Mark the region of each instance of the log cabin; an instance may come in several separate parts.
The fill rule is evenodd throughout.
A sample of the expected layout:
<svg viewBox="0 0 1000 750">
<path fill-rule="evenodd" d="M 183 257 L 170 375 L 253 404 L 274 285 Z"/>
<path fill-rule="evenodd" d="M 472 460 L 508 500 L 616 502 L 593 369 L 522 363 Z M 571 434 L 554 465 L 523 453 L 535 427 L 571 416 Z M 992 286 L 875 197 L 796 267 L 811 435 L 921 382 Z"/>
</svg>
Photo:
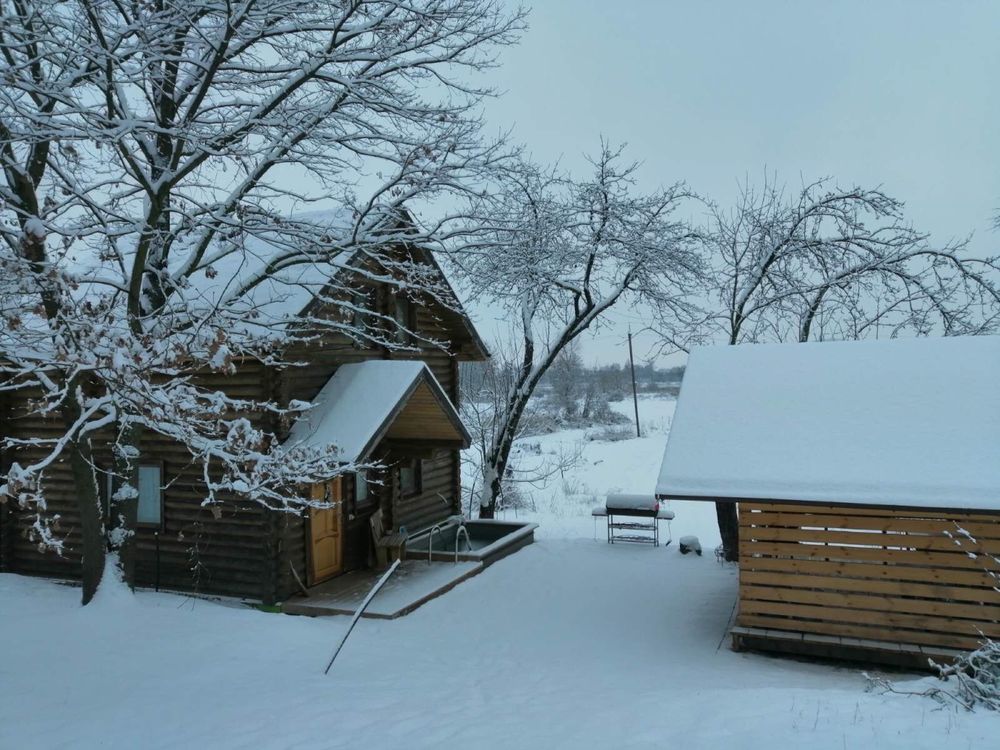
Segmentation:
<svg viewBox="0 0 1000 750">
<path fill-rule="evenodd" d="M 139 507 L 136 534 L 136 584 L 142 586 L 276 603 L 305 587 L 371 564 L 374 554 L 370 519 L 379 510 L 385 529 L 419 531 L 461 511 L 460 452 L 470 439 L 457 413 L 459 362 L 486 359 L 488 352 L 461 305 L 401 294 L 396 287 L 378 280 L 379 274 L 356 275 L 361 260 L 339 256 L 327 265 L 309 265 L 255 287 L 245 303 L 254 310 L 253 321 L 265 320 L 270 306 L 317 316 L 344 314 L 343 308 L 323 310 L 331 296 L 348 293 L 359 313 L 372 313 L 360 325 L 377 325 L 391 319 L 405 326 L 403 348 L 359 342 L 344 332 L 328 331 L 285 348 L 283 359 L 298 366 L 273 366 L 254 360 L 239 361 L 234 375 L 204 373 L 201 382 L 235 397 L 270 399 L 285 406 L 294 400 L 316 402 L 316 408 L 294 421 L 253 414 L 283 439 L 336 442 L 353 460 L 379 463 L 379 471 L 340 477 L 322 485 L 300 489 L 315 498 L 338 501 L 333 508 L 297 514 L 264 510 L 260 505 L 233 496 L 211 509 L 201 506 L 205 494 L 200 472 L 184 446 L 147 431 L 142 438 L 139 462 Z M 79 533 L 72 478 L 65 462 L 54 466 L 44 478 L 48 512 L 60 516 L 58 527 L 66 545 L 62 555 L 38 549 L 27 537 L 28 518 L 11 503 L 0 503 L 0 571 L 72 580 L 80 575 Z M 269 262 L 274 248 L 258 247 L 191 279 L 186 293 L 215 304 L 220 290 Z M 28 404 L 31 393 L 0 393 L 0 435 L 20 438 L 58 435 L 61 426 L 32 412 Z M 442 284 L 449 283 L 428 248 L 402 244 L 388 251 L 427 265 L 427 274 Z M 30 447 L 0 454 L 0 468 L 31 460 Z M 98 474 L 104 503 L 110 492 L 110 476 Z M 94 451 L 111 467 L 110 444 Z"/>
<path fill-rule="evenodd" d="M 1000 387 L 1000 336 L 708 347 L 691 352 L 658 481 L 657 494 L 661 499 L 737 503 L 740 517 L 738 611 L 732 633 L 734 648 L 750 648 L 928 668 L 928 658 L 945 659 L 976 647 L 983 637 L 1000 638 Z"/>
</svg>

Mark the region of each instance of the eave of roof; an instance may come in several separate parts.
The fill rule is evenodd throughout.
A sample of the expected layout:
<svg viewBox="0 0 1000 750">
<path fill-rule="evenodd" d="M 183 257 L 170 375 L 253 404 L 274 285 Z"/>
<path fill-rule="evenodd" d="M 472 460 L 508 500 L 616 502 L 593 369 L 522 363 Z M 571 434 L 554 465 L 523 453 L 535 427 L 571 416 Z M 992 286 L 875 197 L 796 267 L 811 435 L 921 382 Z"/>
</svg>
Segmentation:
<svg viewBox="0 0 1000 750">
<path fill-rule="evenodd" d="M 424 383 L 461 439 L 461 447 L 469 447 L 471 437 L 452 403 L 425 363 L 418 360 L 368 360 L 340 366 L 314 400 L 315 406 L 296 420 L 285 443 L 291 445 L 333 445 L 341 451 L 340 460 L 346 463 L 365 461 L 374 448 L 386 435 L 417 389 Z"/>
</svg>

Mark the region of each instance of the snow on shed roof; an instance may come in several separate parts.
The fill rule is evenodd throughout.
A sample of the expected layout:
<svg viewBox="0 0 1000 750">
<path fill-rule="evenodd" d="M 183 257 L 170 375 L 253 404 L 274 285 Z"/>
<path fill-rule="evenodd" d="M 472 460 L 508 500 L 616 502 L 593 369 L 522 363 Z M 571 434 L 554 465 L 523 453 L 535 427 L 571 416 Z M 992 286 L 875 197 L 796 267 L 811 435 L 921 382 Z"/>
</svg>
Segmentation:
<svg viewBox="0 0 1000 750">
<path fill-rule="evenodd" d="M 657 484 L 658 496 L 715 499 L 764 499 L 875 505 L 1000 510 L 1000 336 L 706 347 L 691 352 Z"/>
<path fill-rule="evenodd" d="M 362 461 L 381 438 L 387 434 L 409 399 L 423 383 L 441 408 L 440 416 L 449 421 L 457 438 L 467 445 L 469 436 L 458 414 L 436 379 L 423 362 L 407 360 L 368 360 L 341 366 L 313 399 L 314 407 L 297 419 L 288 436 L 287 443 L 317 446 L 335 445 L 339 452 L 339 458 L 345 462 Z"/>
</svg>

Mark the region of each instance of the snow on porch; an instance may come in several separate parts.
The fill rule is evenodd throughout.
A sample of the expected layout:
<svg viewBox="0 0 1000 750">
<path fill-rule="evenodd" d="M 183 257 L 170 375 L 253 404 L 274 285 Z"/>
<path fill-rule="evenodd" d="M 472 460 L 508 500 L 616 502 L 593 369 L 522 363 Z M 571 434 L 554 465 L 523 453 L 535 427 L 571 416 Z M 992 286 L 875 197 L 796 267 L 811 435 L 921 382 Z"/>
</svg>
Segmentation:
<svg viewBox="0 0 1000 750">
<path fill-rule="evenodd" d="M 394 619 L 410 612 L 430 600 L 445 593 L 455 586 L 483 569 L 483 562 L 465 561 L 451 563 L 420 560 L 405 560 L 373 599 L 362 616 L 373 619 Z M 310 588 L 308 598 L 296 598 L 286 601 L 280 609 L 287 614 L 317 616 L 352 615 L 384 572 L 379 570 L 364 570 L 351 572 Z"/>
<path fill-rule="evenodd" d="M 656 494 L 667 497 L 734 498 L 993 510 L 1000 510 L 1000 387 L 1000 336 L 982 336 L 708 347 L 692 350 L 660 471 Z"/>
</svg>

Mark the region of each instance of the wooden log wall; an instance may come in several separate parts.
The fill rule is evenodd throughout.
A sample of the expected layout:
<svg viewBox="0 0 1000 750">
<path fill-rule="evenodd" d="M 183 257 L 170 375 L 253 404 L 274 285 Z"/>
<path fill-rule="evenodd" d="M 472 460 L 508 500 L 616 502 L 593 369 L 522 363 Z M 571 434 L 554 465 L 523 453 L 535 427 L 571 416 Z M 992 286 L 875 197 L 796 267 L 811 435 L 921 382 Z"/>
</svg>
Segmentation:
<svg viewBox="0 0 1000 750">
<path fill-rule="evenodd" d="M 0 497 L 0 572 L 9 571 L 13 560 L 13 542 L 16 535 L 15 527 L 16 519 L 12 501 L 7 498 Z M 0 437 L 5 433 L 6 425 L 10 425 L 10 401 L 8 393 L 0 393 Z M 0 443 L 0 474 L 5 474 L 9 467 L 10 461 L 4 448 Z"/>
<path fill-rule="evenodd" d="M 455 489 L 453 483 L 453 462 L 458 458 L 455 451 L 447 451 L 422 461 L 422 475 L 421 492 L 411 497 L 401 497 L 396 490 L 393 499 L 393 510 L 391 521 L 393 527 L 406 526 L 410 533 L 429 527 L 455 513 Z"/>
<path fill-rule="evenodd" d="M 254 504 L 223 497 L 218 516 L 200 505 L 205 495 L 201 470 L 182 445 L 147 431 L 141 443 L 141 462 L 161 462 L 166 486 L 163 495 L 163 523 L 159 529 L 141 527 L 136 530 L 136 579 L 139 586 L 152 586 L 158 582 L 161 588 L 260 599 L 267 598 L 267 580 L 272 565 L 264 511 Z M 59 514 L 58 530 L 66 546 L 62 555 L 40 550 L 27 537 L 30 515 L 20 511 L 5 528 L 4 543 L 8 548 L 3 565 L 12 572 L 76 580 L 80 576 L 79 525 L 75 487 L 67 461 L 58 461 L 46 474 L 45 488 L 50 515 Z M 25 393 L 13 405 L 3 433 L 16 436 L 56 437 L 63 432 L 59 419 L 46 419 L 31 413 L 25 400 L 33 394 Z M 204 378 L 233 396 L 259 398 L 268 381 L 266 369 L 258 362 L 245 362 L 235 375 L 209 375 Z M 99 445 L 111 435 L 94 435 L 95 457 L 102 466 L 112 465 L 110 450 Z M 38 449 L 24 448 L 8 459 L 25 463 L 41 455 Z"/>
<path fill-rule="evenodd" d="M 740 503 L 740 573 L 738 626 L 973 650 L 983 636 L 1000 638 L 1000 581 L 990 573 L 1000 571 L 1000 515 L 926 511 L 918 509 L 888 509 L 749 502 Z M 962 535 L 963 528 L 975 541 Z"/>
<path fill-rule="evenodd" d="M 283 397 L 289 399 L 312 400 L 340 365 L 375 359 L 418 359 L 425 362 L 450 399 L 457 407 L 459 392 L 457 359 L 449 352 L 436 347 L 416 352 L 388 352 L 382 349 L 361 347 L 344 337 L 331 337 L 290 353 L 288 358 L 305 364 L 285 369 L 281 375 Z M 380 494 L 384 525 L 388 528 L 404 525 L 412 532 L 440 521 L 460 511 L 460 457 L 458 451 L 446 451 L 424 461 L 421 493 L 413 498 L 401 499 L 391 471 L 381 487 L 373 487 L 372 491 Z M 306 524 L 305 518 L 291 516 L 282 520 L 280 535 L 281 554 L 278 561 L 276 599 L 285 599 L 299 590 L 298 580 L 307 581 Z M 370 535 L 368 519 L 375 505 L 351 519 L 345 519 L 345 570 L 361 567 L 367 563 L 367 552 L 364 548 Z M 455 332 L 443 327 L 441 313 L 425 307 L 417 307 L 414 324 L 417 331 L 444 341 Z M 392 462 L 392 456 L 376 449 L 382 460 Z M 386 295 L 381 304 L 387 308 L 389 299 Z"/>
<path fill-rule="evenodd" d="M 142 460 L 162 462 L 165 481 L 163 523 L 158 534 L 148 528 L 137 529 L 137 583 L 149 587 L 158 581 L 163 589 L 202 592 L 270 601 L 284 598 L 300 589 L 297 579 L 306 582 L 306 527 L 303 517 L 266 512 L 254 504 L 232 500 L 223 504 L 219 518 L 200 505 L 204 495 L 200 466 L 193 464 L 183 446 L 148 433 L 141 446 Z M 457 362 L 451 351 L 426 345 L 422 351 L 397 354 L 373 347 L 364 349 L 343 336 L 313 342 L 287 354 L 289 358 L 306 364 L 277 371 L 255 362 L 243 362 L 234 376 L 206 374 L 205 383 L 233 395 L 251 398 L 312 399 L 340 365 L 376 358 L 407 358 L 424 360 L 454 403 L 458 401 Z M 68 465 L 61 461 L 49 470 L 45 481 L 50 513 L 60 515 L 59 529 L 66 546 L 63 556 L 40 550 L 26 538 L 30 516 L 0 504 L 0 570 L 71 579 L 80 576 L 79 521 L 75 505 L 75 489 Z M 387 484 L 384 506 L 388 523 L 403 523 L 412 530 L 435 523 L 460 509 L 459 454 L 452 450 L 425 461 L 422 494 L 399 503 L 393 484 Z M 28 393 L 20 393 L 0 401 L 2 434 L 23 437 L 56 437 L 63 431 L 59 421 L 31 414 L 27 406 Z M 415 311 L 414 329 L 438 341 L 448 342 L 452 350 L 469 345 L 468 336 L 455 312 L 419 305 Z M 356 547 L 368 538 L 368 515 L 362 514 L 349 523 L 347 530 Z M 375 294 L 380 310 L 391 315 L 392 296 L 382 287 Z M 0 462 L 29 462 L 36 451 L 24 449 L 16 457 L 0 456 Z M 359 547 L 349 560 L 362 565 L 368 556 Z M 110 467 L 110 454 L 97 457 Z M 290 425 L 272 425 L 280 433 Z"/>
<path fill-rule="evenodd" d="M 32 519 L 28 511 L 14 507 L 11 500 L 7 501 L 10 517 L 5 525 L 5 569 L 12 572 L 40 575 L 58 578 L 78 579 L 80 575 L 79 520 L 75 500 L 75 490 L 68 462 L 58 461 L 46 471 L 45 490 L 49 519 L 59 516 L 52 524 L 66 547 L 61 555 L 41 550 L 27 538 Z M 55 439 L 63 434 L 62 424 L 55 418 L 44 418 L 31 412 L 27 400 L 39 396 L 35 391 L 15 391 L 8 395 L 10 406 L 3 424 L 3 434 L 9 437 Z M 15 461 L 25 466 L 44 455 L 40 449 L 21 447 L 8 451 L 4 457 L 4 469 Z"/>
</svg>

